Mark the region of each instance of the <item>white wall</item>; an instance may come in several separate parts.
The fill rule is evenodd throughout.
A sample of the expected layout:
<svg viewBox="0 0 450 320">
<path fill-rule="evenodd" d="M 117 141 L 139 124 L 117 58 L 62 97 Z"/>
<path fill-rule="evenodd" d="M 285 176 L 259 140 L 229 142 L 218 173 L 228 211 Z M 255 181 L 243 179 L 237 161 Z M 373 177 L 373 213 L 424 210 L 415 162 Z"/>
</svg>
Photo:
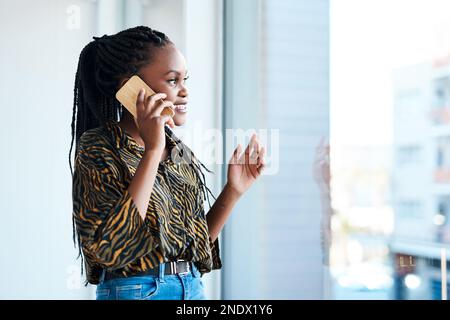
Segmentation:
<svg viewBox="0 0 450 320">
<path fill-rule="evenodd" d="M 58 1 L 54 0 L 32 1 L 0 1 L 1 48 L 0 52 L 2 76 L 0 82 L 1 91 L 0 100 L 2 123 L 0 127 L 0 138 L 3 156 L 0 167 L 0 212 L 2 219 L 0 226 L 0 299 L 70 299 L 89 298 L 90 290 L 82 286 L 79 277 L 79 261 L 75 261 L 76 253 L 72 243 L 72 225 L 71 178 L 68 162 L 74 79 L 79 54 L 84 44 L 88 42 L 96 25 L 96 3 L 91 1 Z"/>
</svg>

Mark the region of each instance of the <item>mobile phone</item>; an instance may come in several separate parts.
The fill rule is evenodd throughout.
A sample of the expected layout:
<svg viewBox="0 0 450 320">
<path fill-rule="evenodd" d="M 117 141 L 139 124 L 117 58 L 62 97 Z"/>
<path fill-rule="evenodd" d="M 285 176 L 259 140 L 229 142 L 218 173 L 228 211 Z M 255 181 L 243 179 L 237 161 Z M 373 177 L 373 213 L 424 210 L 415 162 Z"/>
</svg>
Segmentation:
<svg viewBox="0 0 450 320">
<path fill-rule="evenodd" d="M 136 120 L 137 116 L 136 103 L 139 92 L 142 88 L 145 89 L 145 97 L 144 101 L 146 101 L 147 97 L 154 95 L 155 93 L 139 76 L 134 75 L 116 92 L 116 98 L 133 116 Z M 173 117 L 175 113 L 171 107 L 165 107 L 161 113 L 163 115 L 168 115 Z"/>
</svg>

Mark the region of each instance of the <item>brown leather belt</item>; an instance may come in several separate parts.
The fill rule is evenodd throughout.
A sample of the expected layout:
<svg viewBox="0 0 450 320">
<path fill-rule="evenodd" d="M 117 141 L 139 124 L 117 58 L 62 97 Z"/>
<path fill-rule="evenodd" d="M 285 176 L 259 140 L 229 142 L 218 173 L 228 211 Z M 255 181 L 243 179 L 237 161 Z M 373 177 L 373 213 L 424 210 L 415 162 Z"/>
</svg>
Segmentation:
<svg viewBox="0 0 450 320">
<path fill-rule="evenodd" d="M 169 275 L 180 274 L 178 275 L 186 274 L 190 273 L 192 269 L 192 263 L 187 261 L 179 260 L 175 262 L 168 262 L 164 264 L 164 274 Z M 159 265 L 158 267 L 134 274 L 128 275 L 127 276 L 111 272 L 105 271 L 105 273 L 103 281 L 107 281 L 112 279 L 121 278 L 141 276 L 159 276 Z"/>
</svg>

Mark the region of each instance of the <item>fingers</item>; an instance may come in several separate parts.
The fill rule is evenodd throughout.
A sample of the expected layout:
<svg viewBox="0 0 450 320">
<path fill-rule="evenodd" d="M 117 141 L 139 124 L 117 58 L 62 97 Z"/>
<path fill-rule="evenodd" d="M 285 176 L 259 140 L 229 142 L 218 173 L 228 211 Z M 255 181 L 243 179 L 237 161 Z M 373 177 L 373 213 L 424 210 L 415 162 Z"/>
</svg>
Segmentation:
<svg viewBox="0 0 450 320">
<path fill-rule="evenodd" d="M 249 163 L 252 164 L 258 164 L 258 159 L 262 149 L 262 147 L 259 142 L 256 136 L 256 134 L 254 140 L 253 150 L 250 155 L 250 158 Z"/>
<path fill-rule="evenodd" d="M 244 164 L 249 165 L 249 169 L 255 178 L 265 169 L 266 165 L 265 160 L 266 148 L 260 145 L 260 143 L 257 138 L 256 134 L 253 134 L 249 143 L 245 150 L 245 152 L 241 155 L 239 160 L 233 160 L 240 164 Z M 236 148 L 235 152 L 234 157 L 238 157 L 239 153 L 236 154 Z"/>
<path fill-rule="evenodd" d="M 152 117 L 161 116 L 161 114 L 164 108 L 167 107 L 174 109 L 173 103 L 169 101 L 160 101 L 162 100 L 158 101 L 156 105 L 155 105 L 150 113 L 151 118 Z"/>
<path fill-rule="evenodd" d="M 141 89 L 138 94 L 137 98 L 136 105 L 137 116 L 141 117 L 145 117 L 146 116 L 151 112 L 156 101 L 160 100 L 166 97 L 167 95 L 163 93 L 160 93 L 152 95 L 146 98 L 145 97 L 146 93 L 145 89 Z"/>
<path fill-rule="evenodd" d="M 257 159 L 257 165 L 260 166 L 265 166 L 265 161 L 264 157 L 266 152 L 266 149 L 263 147 L 262 147 Z"/>
<path fill-rule="evenodd" d="M 259 151 L 259 146 L 258 146 L 255 144 L 250 154 L 249 159 L 249 164 L 257 164 L 257 162 Z"/>
<path fill-rule="evenodd" d="M 136 107 L 137 113 L 138 115 L 143 114 L 145 110 L 144 105 L 145 89 L 141 89 L 138 94 L 136 103 Z"/>
<path fill-rule="evenodd" d="M 249 163 L 250 161 L 250 155 L 253 150 L 254 146 L 255 146 L 256 134 L 253 134 L 251 138 L 249 143 L 246 148 L 244 154 L 241 159 L 242 161 L 243 159 L 243 163 Z"/>
<path fill-rule="evenodd" d="M 264 158 L 263 158 L 265 154 L 265 150 L 266 149 L 262 148 L 261 156 L 259 162 L 258 167 L 257 165 L 257 170 L 258 174 L 261 174 L 265 168 L 266 166 L 266 164 Z"/>
<path fill-rule="evenodd" d="M 145 99 L 145 89 L 141 89 L 139 92 L 136 103 L 137 111 L 141 118 L 152 117 L 156 117 L 158 122 L 162 125 L 168 124 L 172 129 L 175 125 L 172 117 L 166 115 L 162 116 L 161 113 L 165 107 L 169 107 L 173 109 L 173 103 L 169 101 L 163 101 L 162 99 L 168 96 L 164 93 L 158 93 L 150 96 Z"/>
<path fill-rule="evenodd" d="M 248 145 L 243 153 L 241 155 L 242 149 L 241 143 L 238 145 L 231 156 L 229 164 L 233 164 L 248 165 L 249 170 L 255 178 L 263 171 L 266 165 L 264 157 L 266 153 L 266 149 L 260 145 L 260 143 L 257 138 L 256 134 L 253 134 Z"/>
<path fill-rule="evenodd" d="M 166 98 L 168 96 L 164 93 L 158 93 L 148 97 L 144 103 L 144 107 L 146 112 L 146 115 L 151 114 L 154 116 L 159 114 L 154 113 L 155 109 L 160 107 L 163 103 L 165 103 L 162 99 Z M 171 102 L 166 102 L 169 103 Z"/>
<path fill-rule="evenodd" d="M 232 155 L 230 160 L 230 164 L 238 164 L 239 162 L 239 157 L 242 151 L 242 147 L 241 144 L 238 144 L 237 148 L 234 151 Z"/>
<path fill-rule="evenodd" d="M 174 122 L 172 117 L 165 115 L 167 116 L 160 116 L 159 119 L 163 125 L 167 124 L 168 125 L 172 128 L 176 127 L 175 126 Z"/>
<path fill-rule="evenodd" d="M 255 137 L 254 144 L 254 148 L 250 155 L 250 160 L 249 162 L 252 173 L 255 178 L 260 175 L 265 167 L 265 162 L 264 158 L 265 154 L 265 148 L 261 146 L 260 145 L 259 141 Z"/>
</svg>

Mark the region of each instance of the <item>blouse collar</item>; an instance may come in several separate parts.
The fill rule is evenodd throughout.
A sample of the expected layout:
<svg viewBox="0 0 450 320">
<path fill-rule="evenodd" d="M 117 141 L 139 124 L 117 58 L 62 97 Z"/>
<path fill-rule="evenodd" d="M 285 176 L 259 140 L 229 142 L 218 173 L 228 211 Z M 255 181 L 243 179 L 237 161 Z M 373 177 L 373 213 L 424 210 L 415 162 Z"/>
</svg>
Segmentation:
<svg viewBox="0 0 450 320">
<path fill-rule="evenodd" d="M 120 127 L 117 121 L 110 121 L 106 123 L 106 126 L 111 135 L 112 140 L 118 149 L 125 148 L 132 149 L 140 152 L 144 152 L 144 147 L 140 146 L 133 137 Z M 163 162 L 171 162 L 171 158 L 172 148 L 177 148 L 179 140 L 168 126 L 164 125 L 165 130 L 166 142 L 169 147 L 169 157 Z"/>
</svg>

